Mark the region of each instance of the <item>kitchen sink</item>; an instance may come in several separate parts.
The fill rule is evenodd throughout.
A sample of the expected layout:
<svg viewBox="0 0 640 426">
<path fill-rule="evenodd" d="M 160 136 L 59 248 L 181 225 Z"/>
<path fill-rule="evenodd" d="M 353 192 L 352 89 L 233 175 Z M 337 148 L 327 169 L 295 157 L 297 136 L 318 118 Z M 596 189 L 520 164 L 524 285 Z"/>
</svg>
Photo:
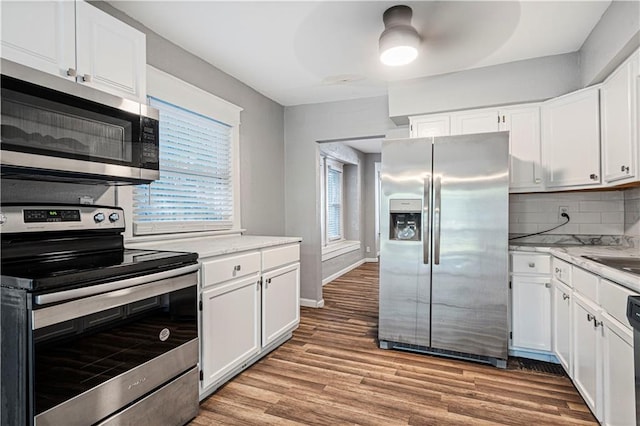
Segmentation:
<svg viewBox="0 0 640 426">
<path fill-rule="evenodd" d="M 583 255 L 582 257 L 602 264 L 622 271 L 629 272 L 633 274 L 640 275 L 640 258 L 636 257 L 627 257 L 605 256 L 593 256 Z"/>
</svg>

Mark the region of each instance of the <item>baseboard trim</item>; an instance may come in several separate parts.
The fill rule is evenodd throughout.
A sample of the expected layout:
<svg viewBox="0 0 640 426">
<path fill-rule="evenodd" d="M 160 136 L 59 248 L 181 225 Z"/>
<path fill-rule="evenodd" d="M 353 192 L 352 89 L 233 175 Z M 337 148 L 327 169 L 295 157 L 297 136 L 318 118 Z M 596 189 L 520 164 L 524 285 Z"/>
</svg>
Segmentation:
<svg viewBox="0 0 640 426">
<path fill-rule="evenodd" d="M 300 301 L 300 306 L 307 307 L 316 308 L 320 308 L 324 307 L 324 300 L 322 299 L 318 301 L 311 299 L 307 299 L 301 298 Z"/>
<path fill-rule="evenodd" d="M 360 266 L 366 262 L 366 259 L 362 259 L 345 268 L 333 274 L 326 278 L 322 280 L 322 286 L 323 286 L 336 279 L 354 269 Z"/>
</svg>

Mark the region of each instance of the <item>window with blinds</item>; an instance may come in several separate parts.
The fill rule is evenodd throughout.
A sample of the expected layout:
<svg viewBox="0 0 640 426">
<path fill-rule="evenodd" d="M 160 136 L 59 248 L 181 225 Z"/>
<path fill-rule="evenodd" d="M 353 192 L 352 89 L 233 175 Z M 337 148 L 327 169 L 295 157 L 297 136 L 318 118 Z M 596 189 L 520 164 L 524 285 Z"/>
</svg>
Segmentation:
<svg viewBox="0 0 640 426">
<path fill-rule="evenodd" d="M 326 173 L 326 241 L 329 242 L 339 240 L 343 238 L 342 221 L 343 201 L 342 192 L 342 164 L 327 160 Z"/>
<path fill-rule="evenodd" d="M 145 234 L 230 229 L 233 224 L 232 133 L 232 127 L 213 119 L 152 97 L 149 104 L 160 111 L 160 179 L 148 185 L 135 186 L 133 198 L 134 234 Z"/>
</svg>

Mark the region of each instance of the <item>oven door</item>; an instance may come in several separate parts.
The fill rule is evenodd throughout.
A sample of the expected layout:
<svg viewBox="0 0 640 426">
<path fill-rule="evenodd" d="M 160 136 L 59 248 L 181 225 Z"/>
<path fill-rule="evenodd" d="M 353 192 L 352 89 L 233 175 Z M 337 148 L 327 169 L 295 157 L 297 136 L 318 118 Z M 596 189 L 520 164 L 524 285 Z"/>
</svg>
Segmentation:
<svg viewBox="0 0 640 426">
<path fill-rule="evenodd" d="M 172 407 L 173 411 L 187 413 L 179 420 L 185 423 L 198 412 L 198 387 L 197 376 L 193 371 L 198 361 L 197 316 L 197 274 L 193 272 L 187 274 L 32 310 L 33 405 L 36 425 L 86 425 L 131 412 L 138 401 L 146 401 L 155 393 L 169 395 L 173 392 L 166 390 L 167 384 L 176 382 L 180 393 L 193 396 L 179 398 L 187 407 Z"/>
</svg>

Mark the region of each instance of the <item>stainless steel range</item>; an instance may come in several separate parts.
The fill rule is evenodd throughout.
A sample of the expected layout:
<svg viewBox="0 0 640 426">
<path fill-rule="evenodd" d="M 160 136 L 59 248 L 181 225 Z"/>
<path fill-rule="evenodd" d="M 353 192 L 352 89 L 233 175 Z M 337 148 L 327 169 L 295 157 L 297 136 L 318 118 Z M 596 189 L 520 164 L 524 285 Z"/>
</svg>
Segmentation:
<svg viewBox="0 0 640 426">
<path fill-rule="evenodd" d="M 124 249 L 122 233 L 124 229 L 123 211 L 119 208 L 75 205 L 5 205 L 1 207 L 0 221 L 2 258 L 0 328 L 1 346 L 1 425 L 85 425 L 92 424 L 181 425 L 198 415 L 197 253 L 188 253 Z"/>
</svg>

